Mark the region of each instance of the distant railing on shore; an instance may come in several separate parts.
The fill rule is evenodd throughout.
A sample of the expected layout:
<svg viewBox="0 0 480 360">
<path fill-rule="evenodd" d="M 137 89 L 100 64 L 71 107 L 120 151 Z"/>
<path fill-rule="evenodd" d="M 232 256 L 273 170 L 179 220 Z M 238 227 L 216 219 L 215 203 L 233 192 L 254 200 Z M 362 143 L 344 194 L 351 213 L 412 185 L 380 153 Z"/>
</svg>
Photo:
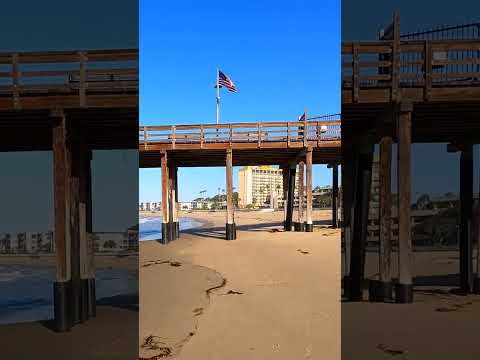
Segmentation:
<svg viewBox="0 0 480 360">
<path fill-rule="evenodd" d="M 151 144 L 170 144 L 173 148 L 178 144 L 186 144 L 199 145 L 200 148 L 207 144 L 224 143 L 236 143 L 257 144 L 259 148 L 268 143 L 284 142 L 288 145 L 308 144 L 340 140 L 341 134 L 340 130 L 341 124 L 338 114 L 328 116 L 335 119 L 330 120 L 273 122 L 240 123 L 220 124 L 179 125 L 165 126 L 141 126 L 139 130 L 139 140 L 140 146 L 146 148 Z"/>
</svg>

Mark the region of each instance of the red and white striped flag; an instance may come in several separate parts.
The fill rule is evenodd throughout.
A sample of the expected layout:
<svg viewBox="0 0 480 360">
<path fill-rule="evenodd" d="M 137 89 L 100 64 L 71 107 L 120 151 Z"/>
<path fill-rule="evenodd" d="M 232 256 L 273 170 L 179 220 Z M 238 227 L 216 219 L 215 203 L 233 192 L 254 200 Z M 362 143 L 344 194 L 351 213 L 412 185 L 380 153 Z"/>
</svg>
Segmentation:
<svg viewBox="0 0 480 360">
<path fill-rule="evenodd" d="M 233 82 L 229 77 L 222 72 L 223 71 L 218 70 L 218 85 L 221 89 L 222 86 L 224 86 L 230 91 L 235 93 L 237 90 L 234 83 Z"/>
</svg>

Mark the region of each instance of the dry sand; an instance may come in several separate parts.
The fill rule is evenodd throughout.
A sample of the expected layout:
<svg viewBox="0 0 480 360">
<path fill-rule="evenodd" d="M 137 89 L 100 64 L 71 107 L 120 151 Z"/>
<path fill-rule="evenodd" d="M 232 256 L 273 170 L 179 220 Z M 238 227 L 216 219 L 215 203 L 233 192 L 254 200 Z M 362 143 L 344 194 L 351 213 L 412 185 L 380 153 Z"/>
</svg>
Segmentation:
<svg viewBox="0 0 480 360">
<path fill-rule="evenodd" d="M 151 358 L 156 354 L 171 351 L 171 358 L 184 360 L 251 359 L 340 359 L 340 231 L 318 227 L 314 233 L 281 232 L 282 211 L 266 212 L 236 212 L 237 241 L 223 241 L 225 213 L 188 213 L 189 217 L 208 222 L 206 227 L 182 233 L 181 238 L 165 246 L 153 241 L 142 242 L 140 246 L 140 330 L 141 358 Z M 315 211 L 314 219 L 327 224 L 330 217 L 329 211 Z"/>
<path fill-rule="evenodd" d="M 117 307 L 105 306 L 97 306 L 97 317 L 85 323 L 76 326 L 66 333 L 59 334 L 50 329 L 48 324 L 39 322 L 7 325 L 0 326 L 1 359 L 11 360 L 15 359 L 33 359 L 110 360 L 137 359 L 137 353 L 136 348 L 139 341 L 133 335 L 138 333 L 138 312 Z"/>
<path fill-rule="evenodd" d="M 412 360 L 437 359 L 480 359 L 480 350 L 478 339 L 480 312 L 480 297 L 475 295 L 460 296 L 453 290 L 458 287 L 459 251 L 418 251 L 414 253 L 416 283 L 413 304 L 392 304 L 361 302 L 342 302 L 342 359 L 406 359 Z M 375 278 L 378 273 L 378 255 L 370 251 L 366 257 L 366 278 Z M 392 259 L 393 274 L 398 274 L 396 251 Z M 368 299 L 368 291 L 364 291 L 364 299 Z"/>
</svg>

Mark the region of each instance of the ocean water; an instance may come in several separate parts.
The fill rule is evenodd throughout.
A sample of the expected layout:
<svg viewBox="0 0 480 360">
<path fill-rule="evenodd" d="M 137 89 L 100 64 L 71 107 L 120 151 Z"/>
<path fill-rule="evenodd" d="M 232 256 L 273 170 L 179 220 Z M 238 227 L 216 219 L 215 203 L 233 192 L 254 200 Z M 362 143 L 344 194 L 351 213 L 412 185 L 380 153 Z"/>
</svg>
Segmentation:
<svg viewBox="0 0 480 360">
<path fill-rule="evenodd" d="M 147 217 L 139 219 L 139 241 L 152 240 L 156 240 L 161 239 L 161 226 L 162 222 L 161 218 L 157 217 Z M 190 218 L 180 218 L 180 231 L 184 230 L 199 227 L 201 226 L 201 223 Z"/>
<path fill-rule="evenodd" d="M 38 266 L 0 265 L 0 324 L 27 322 L 52 319 L 54 317 L 53 300 L 53 283 L 55 280 L 55 267 L 51 266 L 42 267 Z M 96 269 L 96 296 L 97 300 L 114 296 L 138 294 L 138 279 L 136 275 L 124 269 Z"/>
</svg>

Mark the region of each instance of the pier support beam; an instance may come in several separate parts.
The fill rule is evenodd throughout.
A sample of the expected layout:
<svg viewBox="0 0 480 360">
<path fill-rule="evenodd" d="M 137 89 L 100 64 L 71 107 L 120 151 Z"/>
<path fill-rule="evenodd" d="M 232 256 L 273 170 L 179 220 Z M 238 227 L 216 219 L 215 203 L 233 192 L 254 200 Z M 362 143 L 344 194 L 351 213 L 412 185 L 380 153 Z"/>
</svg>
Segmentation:
<svg viewBox="0 0 480 360">
<path fill-rule="evenodd" d="M 55 229 L 54 233 L 56 252 L 56 280 L 54 284 L 54 318 L 56 331 L 61 332 L 67 331 L 73 326 L 71 300 L 71 256 L 70 219 L 70 183 L 69 179 L 70 169 L 70 156 L 66 141 L 67 137 L 67 121 L 62 111 L 56 111 L 51 114 L 53 128 L 52 135 L 53 158 L 54 172 L 53 176 L 54 180 L 54 217 Z"/>
<path fill-rule="evenodd" d="M 88 229 L 88 222 L 87 218 L 90 214 L 88 208 L 89 198 L 91 194 L 89 187 L 91 174 L 91 169 L 90 165 L 91 153 L 82 141 L 79 157 L 79 164 L 80 168 L 79 175 L 79 221 L 80 257 L 80 302 L 81 306 L 80 317 L 80 321 L 84 322 L 90 317 L 90 313 L 89 309 L 91 305 L 89 280 L 91 275 L 91 270 L 90 268 L 92 259 L 90 237 L 91 229 Z"/>
<path fill-rule="evenodd" d="M 174 240 L 178 238 L 178 234 L 177 201 L 177 196 L 176 192 L 177 186 L 177 169 L 173 160 L 170 159 L 169 164 L 168 172 L 169 178 L 169 212 L 170 216 L 169 223 L 171 234 L 171 240 Z"/>
<path fill-rule="evenodd" d="M 175 188 L 174 186 L 175 192 L 175 210 L 176 238 L 180 238 L 180 222 L 178 218 L 179 207 L 178 196 L 178 168 L 179 167 L 175 166 L 174 180 Z"/>
<path fill-rule="evenodd" d="M 299 167 L 298 180 L 298 221 L 294 225 L 295 231 L 301 232 L 305 231 L 304 212 L 304 199 L 305 195 L 304 180 L 305 165 L 305 161 L 303 159 L 299 161 L 298 169 Z"/>
<path fill-rule="evenodd" d="M 81 247 L 80 206 L 80 173 L 82 172 L 81 151 L 78 135 L 79 130 L 76 128 L 69 137 L 71 150 L 70 155 L 70 219 L 69 219 L 71 243 L 71 287 L 72 315 L 73 325 L 81 322 L 82 305 L 81 280 Z"/>
<path fill-rule="evenodd" d="M 369 297 L 371 301 L 386 302 L 391 301 L 393 293 L 392 282 L 391 259 L 392 250 L 391 227 L 391 211 L 392 207 L 391 196 L 391 159 L 392 137 L 388 136 L 384 136 L 380 141 L 379 172 L 380 187 L 379 216 L 380 227 L 379 240 L 379 280 L 370 280 L 370 292 Z"/>
<path fill-rule="evenodd" d="M 85 202 L 85 225 L 87 244 L 87 252 L 86 257 L 87 265 L 86 265 L 88 277 L 87 276 L 88 298 L 88 317 L 96 317 L 96 296 L 95 273 L 95 241 L 93 235 L 93 224 L 92 201 L 92 185 L 91 164 L 93 157 L 92 150 L 86 150 L 85 162 L 84 164 L 85 168 L 84 173 L 85 175 L 83 179 L 85 188 L 84 200 Z"/>
<path fill-rule="evenodd" d="M 473 254 L 472 231 L 473 190 L 473 149 L 471 144 L 464 144 L 462 147 L 460 157 L 460 237 L 460 286 L 461 291 L 466 294 L 471 293 L 473 289 Z"/>
<path fill-rule="evenodd" d="M 338 204 L 337 199 L 338 201 L 338 164 L 333 164 L 332 167 L 332 178 L 333 176 L 332 183 L 332 228 L 337 228 L 338 226 Z"/>
<path fill-rule="evenodd" d="M 283 199 L 284 215 L 284 219 L 283 223 L 284 229 L 286 232 L 287 225 L 286 227 L 287 214 L 288 192 L 288 187 L 289 167 L 287 166 L 283 166 L 281 167 L 282 171 L 283 189 Z"/>
<path fill-rule="evenodd" d="M 291 231 L 292 229 L 293 221 L 294 199 L 295 188 L 296 170 L 296 162 L 290 165 L 288 172 L 288 187 L 286 216 L 285 225 L 285 231 Z"/>
<path fill-rule="evenodd" d="M 365 263 L 365 253 L 367 236 L 368 214 L 372 172 L 373 152 L 373 147 L 369 145 L 365 145 L 365 147 L 357 150 L 356 159 L 355 180 L 353 200 L 354 205 L 353 214 L 353 226 L 351 246 L 349 285 L 349 291 L 348 296 L 351 301 L 359 301 L 363 300 L 363 290 Z"/>
<path fill-rule="evenodd" d="M 312 149 L 308 147 L 306 154 L 306 217 L 305 232 L 313 232 L 313 225 L 312 212 L 313 208 L 312 187 L 312 180 L 313 176 L 312 171 Z"/>
<path fill-rule="evenodd" d="M 413 258 L 411 232 L 411 215 L 410 211 L 411 207 L 410 201 L 411 185 L 411 122 L 412 104 L 407 102 L 400 103 L 400 112 L 397 121 L 398 155 L 398 232 L 399 280 L 395 287 L 395 301 L 398 303 L 413 303 Z"/>
<path fill-rule="evenodd" d="M 161 174 L 162 196 L 162 235 L 161 244 L 167 244 L 172 240 L 171 235 L 170 220 L 169 197 L 169 172 L 167 160 L 167 152 L 165 151 L 161 153 Z"/>
<path fill-rule="evenodd" d="M 351 252 L 351 240 L 353 224 L 352 218 L 353 216 L 353 200 L 355 168 L 355 154 L 352 147 L 344 146 L 342 145 L 342 174 L 341 178 L 342 184 L 342 220 L 344 253 L 343 260 L 343 271 L 344 275 L 343 280 L 343 293 L 345 297 L 349 298 L 350 288 L 350 274 Z M 346 140 L 345 144 L 349 144 Z"/>
<path fill-rule="evenodd" d="M 233 191 L 233 159 L 232 148 L 227 149 L 226 156 L 226 181 L 227 203 L 226 240 L 232 240 L 236 239 L 236 226 L 234 220 L 234 214 Z"/>
</svg>

